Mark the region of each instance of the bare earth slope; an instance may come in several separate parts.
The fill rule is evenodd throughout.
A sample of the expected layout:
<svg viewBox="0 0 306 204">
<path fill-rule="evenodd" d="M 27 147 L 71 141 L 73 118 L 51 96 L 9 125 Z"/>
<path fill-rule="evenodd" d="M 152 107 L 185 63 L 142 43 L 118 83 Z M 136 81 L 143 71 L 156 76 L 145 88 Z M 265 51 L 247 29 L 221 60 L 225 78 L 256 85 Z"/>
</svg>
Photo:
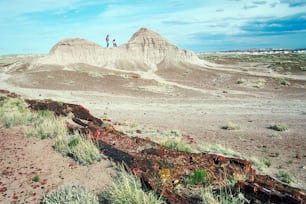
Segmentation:
<svg viewBox="0 0 306 204">
<path fill-rule="evenodd" d="M 306 125 L 306 74 L 302 71 L 291 73 L 280 73 L 270 69 L 265 65 L 257 63 L 231 64 L 214 64 L 200 59 L 192 52 L 179 49 L 154 32 L 147 29 L 140 29 L 131 39 L 128 43 L 116 48 L 107 49 L 86 40 L 76 39 L 64 40 L 55 45 L 48 55 L 30 60 L 26 63 L 2 63 L 0 73 L 0 87 L 24 96 L 37 99 L 51 98 L 57 100 L 72 103 L 82 104 L 98 117 L 109 117 L 113 122 L 128 123 L 136 121 L 140 129 L 146 129 L 153 128 L 161 130 L 167 130 L 174 129 L 192 137 L 196 145 L 211 143 L 220 144 L 250 157 L 254 156 L 260 159 L 267 158 L 272 162 L 271 167 L 265 169 L 265 173 L 275 176 L 280 169 L 285 171 L 294 177 L 296 186 L 306 189 Z M 278 132 L 268 128 L 272 124 L 284 124 L 288 126 L 288 131 Z M 227 130 L 221 129 L 229 120 L 241 126 L 239 130 Z"/>
</svg>

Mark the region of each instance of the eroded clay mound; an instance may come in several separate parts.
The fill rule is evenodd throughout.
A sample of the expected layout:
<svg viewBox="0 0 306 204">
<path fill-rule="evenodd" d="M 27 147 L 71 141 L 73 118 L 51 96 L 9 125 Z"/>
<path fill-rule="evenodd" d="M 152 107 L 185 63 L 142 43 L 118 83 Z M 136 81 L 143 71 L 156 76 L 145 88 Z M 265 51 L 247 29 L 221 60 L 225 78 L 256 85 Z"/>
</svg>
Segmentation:
<svg viewBox="0 0 306 204">
<path fill-rule="evenodd" d="M 37 60 L 34 64 L 48 64 L 67 65 L 79 63 L 83 63 L 99 67 L 120 69 L 127 70 L 154 70 L 158 68 L 158 64 L 166 62 L 169 64 L 174 65 L 180 63 L 184 63 L 201 65 L 206 63 L 201 60 L 191 51 L 181 49 L 171 43 L 157 33 L 146 28 L 142 28 L 135 33 L 127 43 L 115 48 L 106 48 L 88 40 L 77 38 L 69 39 L 65 39 L 59 42 L 53 47 L 48 55 Z"/>
</svg>

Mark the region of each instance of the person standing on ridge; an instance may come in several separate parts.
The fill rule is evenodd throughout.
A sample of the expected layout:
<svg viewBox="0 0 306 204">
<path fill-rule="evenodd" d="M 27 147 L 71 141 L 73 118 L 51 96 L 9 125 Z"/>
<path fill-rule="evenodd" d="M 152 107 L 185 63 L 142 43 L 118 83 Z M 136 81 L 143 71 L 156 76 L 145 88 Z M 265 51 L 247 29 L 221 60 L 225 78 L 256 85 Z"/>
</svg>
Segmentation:
<svg viewBox="0 0 306 204">
<path fill-rule="evenodd" d="M 108 49 L 109 46 L 109 34 L 107 34 L 106 39 L 105 38 L 106 41 L 106 45 Z"/>
<path fill-rule="evenodd" d="M 113 39 L 112 44 L 113 42 L 113 47 L 117 47 L 117 44 L 115 39 Z"/>
</svg>

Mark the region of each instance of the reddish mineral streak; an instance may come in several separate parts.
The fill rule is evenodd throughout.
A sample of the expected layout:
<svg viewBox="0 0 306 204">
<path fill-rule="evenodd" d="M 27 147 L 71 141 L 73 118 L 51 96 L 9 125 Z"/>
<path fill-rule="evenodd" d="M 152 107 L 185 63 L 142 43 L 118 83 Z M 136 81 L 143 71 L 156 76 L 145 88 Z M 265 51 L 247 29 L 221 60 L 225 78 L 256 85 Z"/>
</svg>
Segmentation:
<svg viewBox="0 0 306 204">
<path fill-rule="evenodd" d="M 64 103 L 60 103 L 48 100 L 46 101 L 26 100 L 32 110 L 48 110 L 52 111 L 59 116 L 67 116 L 69 112 L 73 113 L 73 121 L 83 128 L 77 128 L 78 126 L 74 124 L 66 124 L 71 131 L 77 130 L 90 135 L 101 151 L 106 156 L 119 163 L 124 162 L 131 170 L 136 175 L 142 180 L 144 185 L 154 190 L 166 198 L 168 203 L 199 203 L 201 200 L 186 189 L 186 192 L 177 190 L 176 186 L 182 182 L 182 179 L 186 172 L 191 172 L 201 167 L 207 171 L 207 178 L 211 180 L 211 185 L 219 186 L 223 184 L 225 179 L 235 175 L 245 176 L 246 180 L 237 182 L 236 187 L 252 203 L 284 203 L 288 204 L 293 203 L 306 203 L 306 191 L 286 185 L 266 175 L 257 175 L 250 162 L 245 160 L 234 158 L 230 158 L 214 154 L 206 153 L 189 153 L 172 150 L 146 139 L 134 137 L 129 137 L 109 126 L 103 127 L 103 122 L 99 119 L 92 116 L 88 110 L 79 105 Z M 171 172 L 166 176 L 161 174 L 161 172 Z M 16 96 L 8 92 L 7 95 Z"/>
</svg>

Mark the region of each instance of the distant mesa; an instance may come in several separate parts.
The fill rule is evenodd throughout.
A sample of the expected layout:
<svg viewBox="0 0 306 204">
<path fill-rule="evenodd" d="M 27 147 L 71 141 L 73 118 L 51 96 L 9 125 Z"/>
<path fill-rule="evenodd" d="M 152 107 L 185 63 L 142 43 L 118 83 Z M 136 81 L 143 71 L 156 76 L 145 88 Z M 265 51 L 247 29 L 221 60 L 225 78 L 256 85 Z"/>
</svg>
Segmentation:
<svg viewBox="0 0 306 204">
<path fill-rule="evenodd" d="M 35 64 L 44 64 L 67 65 L 82 63 L 99 67 L 120 69 L 127 70 L 141 70 L 145 71 L 155 69 L 159 66 L 163 65 L 163 67 L 181 63 L 196 64 L 201 65 L 205 64 L 205 61 L 200 60 L 195 53 L 191 51 L 178 48 L 178 47 L 168 41 L 157 33 L 146 28 L 141 28 L 135 33 L 128 42 L 115 48 L 106 48 L 85 39 L 75 38 L 62 40 L 52 47 L 48 55 L 37 60 Z"/>
</svg>

